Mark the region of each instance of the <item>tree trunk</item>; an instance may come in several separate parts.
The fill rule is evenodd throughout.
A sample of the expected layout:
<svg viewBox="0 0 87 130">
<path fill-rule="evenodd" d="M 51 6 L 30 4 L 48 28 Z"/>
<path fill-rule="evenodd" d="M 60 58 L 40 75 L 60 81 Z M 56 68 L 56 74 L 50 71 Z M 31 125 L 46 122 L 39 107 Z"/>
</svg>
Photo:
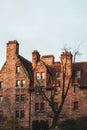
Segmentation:
<svg viewBox="0 0 87 130">
<path fill-rule="evenodd" d="M 58 128 L 59 127 L 59 123 L 57 122 L 59 122 L 59 118 L 58 113 L 55 113 L 53 119 L 52 124 L 52 128 L 56 128 L 57 127 Z"/>
</svg>

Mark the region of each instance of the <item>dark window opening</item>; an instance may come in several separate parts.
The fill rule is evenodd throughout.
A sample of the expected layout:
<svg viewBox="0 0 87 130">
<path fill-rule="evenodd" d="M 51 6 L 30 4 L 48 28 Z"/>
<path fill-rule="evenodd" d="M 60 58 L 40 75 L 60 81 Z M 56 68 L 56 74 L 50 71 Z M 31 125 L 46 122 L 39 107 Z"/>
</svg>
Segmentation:
<svg viewBox="0 0 87 130">
<path fill-rule="evenodd" d="M 0 82 L 0 89 L 4 88 L 3 87 L 3 82 Z"/>
<path fill-rule="evenodd" d="M 39 103 L 36 103 L 35 106 L 35 111 L 39 111 Z"/>
<path fill-rule="evenodd" d="M 78 102 L 74 102 L 74 110 L 78 110 Z"/>
<path fill-rule="evenodd" d="M 20 95 L 16 95 L 16 103 L 19 103 L 20 101 Z"/>
<path fill-rule="evenodd" d="M 43 111 L 44 111 L 44 103 L 40 103 L 40 110 Z"/>
</svg>

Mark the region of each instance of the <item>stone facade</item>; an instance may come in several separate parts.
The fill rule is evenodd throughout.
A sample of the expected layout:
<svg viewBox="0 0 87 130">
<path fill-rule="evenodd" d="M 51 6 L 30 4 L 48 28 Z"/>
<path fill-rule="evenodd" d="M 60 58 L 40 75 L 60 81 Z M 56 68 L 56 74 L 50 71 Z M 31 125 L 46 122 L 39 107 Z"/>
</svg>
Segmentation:
<svg viewBox="0 0 87 130">
<path fill-rule="evenodd" d="M 56 87 L 57 89 L 55 95 L 55 104 L 56 102 L 58 106 L 59 104 L 60 106 L 62 89 L 63 79 L 63 70 L 65 66 L 66 68 L 66 86 L 68 85 L 69 79 L 72 74 L 72 79 L 70 84 L 70 88 L 67 95 L 62 111 L 60 115 L 60 119 L 73 118 L 81 117 L 83 116 L 87 116 L 87 66 L 87 62 L 83 62 L 73 63 L 72 60 L 72 56 L 71 52 L 63 52 L 61 56 L 61 61 L 56 62 L 53 55 L 49 55 L 41 56 L 37 50 L 32 51 L 32 62 L 19 55 L 19 45 L 17 41 L 9 41 L 7 44 L 6 61 L 2 68 L 0 72 L 0 113 L 9 118 L 13 116 L 19 118 L 21 124 L 27 127 L 31 126 L 30 127 L 31 130 L 34 125 L 35 121 L 40 121 L 38 122 L 44 121 L 44 122 L 49 124 L 49 126 L 52 122 L 52 118 L 51 117 L 53 113 L 48 103 L 43 99 L 38 90 L 38 86 L 43 88 L 44 89 L 47 96 L 48 98 L 50 95 L 50 91 L 51 93 L 50 87 Z"/>
</svg>

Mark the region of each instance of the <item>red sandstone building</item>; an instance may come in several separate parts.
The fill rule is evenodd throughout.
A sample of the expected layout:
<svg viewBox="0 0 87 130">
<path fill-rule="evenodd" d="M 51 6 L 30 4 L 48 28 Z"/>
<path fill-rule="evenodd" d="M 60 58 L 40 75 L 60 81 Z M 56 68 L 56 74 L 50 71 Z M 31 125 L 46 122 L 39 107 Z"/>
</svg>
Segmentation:
<svg viewBox="0 0 87 130">
<path fill-rule="evenodd" d="M 56 108 L 60 103 L 61 88 L 62 80 L 62 67 L 64 66 L 66 57 L 67 56 L 66 74 L 69 76 L 73 73 L 73 77 L 70 84 L 70 88 L 63 107 L 62 111 L 60 115 L 60 119 L 69 118 L 75 118 L 85 116 L 87 116 L 87 62 L 79 62 L 73 63 L 72 60 L 72 54 L 69 52 L 63 52 L 61 56 L 61 61 L 56 62 L 54 57 L 55 56 L 51 55 L 40 56 L 39 52 L 35 50 L 35 51 L 32 52 L 32 62 L 19 55 L 19 44 L 15 41 L 11 41 L 7 43 L 6 61 L 3 66 L 0 72 L 0 117 L 6 117 L 10 118 L 13 116 L 19 119 L 22 125 L 31 129 L 34 129 L 34 126 L 39 123 L 37 122 L 44 123 L 44 125 L 51 125 L 52 121 L 51 114 L 52 116 L 52 111 L 48 104 L 39 94 L 38 88 L 35 87 L 37 86 L 41 86 L 45 88 L 45 91 L 49 98 L 50 89 L 48 89 L 52 86 L 55 87 L 55 98 Z M 67 81 L 66 79 L 66 83 L 67 85 Z"/>
</svg>

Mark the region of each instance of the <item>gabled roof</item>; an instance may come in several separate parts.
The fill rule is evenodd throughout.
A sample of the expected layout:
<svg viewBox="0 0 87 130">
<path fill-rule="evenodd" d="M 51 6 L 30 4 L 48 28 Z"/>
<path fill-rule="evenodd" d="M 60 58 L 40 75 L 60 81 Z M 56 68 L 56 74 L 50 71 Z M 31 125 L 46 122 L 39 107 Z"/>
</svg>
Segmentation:
<svg viewBox="0 0 87 130">
<path fill-rule="evenodd" d="M 81 78 L 79 79 L 79 83 L 81 87 L 83 86 L 87 86 L 87 62 L 76 62 L 78 63 L 73 63 L 73 73 L 74 73 L 79 70 L 81 71 Z"/>
<path fill-rule="evenodd" d="M 31 80 L 33 80 L 32 69 L 32 63 L 23 57 L 19 55 L 17 56 L 19 57 L 21 62 L 22 62 L 23 65 L 26 70 L 26 74 L 27 72 L 28 74 L 29 75 Z"/>
<path fill-rule="evenodd" d="M 54 76 L 56 76 L 56 72 L 61 71 L 61 66 L 60 62 L 55 62 L 54 64 L 49 66 L 51 70 L 52 74 L 52 76 L 56 77 Z"/>
</svg>

